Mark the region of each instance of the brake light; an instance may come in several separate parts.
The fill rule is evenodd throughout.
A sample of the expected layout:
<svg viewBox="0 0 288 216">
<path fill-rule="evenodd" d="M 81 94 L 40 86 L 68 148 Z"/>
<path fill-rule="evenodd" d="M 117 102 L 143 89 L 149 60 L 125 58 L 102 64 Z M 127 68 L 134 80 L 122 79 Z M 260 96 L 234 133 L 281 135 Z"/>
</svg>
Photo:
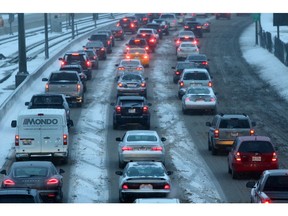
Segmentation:
<svg viewBox="0 0 288 216">
<path fill-rule="evenodd" d="M 190 100 L 190 98 L 188 97 L 184 99 L 186 100 L 184 101 L 189 102 Z"/>
<path fill-rule="evenodd" d="M 179 82 L 180 87 L 183 87 L 184 86 L 184 82 L 182 81 Z"/>
<path fill-rule="evenodd" d="M 199 26 L 196 26 L 197 29 L 201 29 L 203 27 Z"/>
<path fill-rule="evenodd" d="M 272 162 L 276 162 L 278 157 L 277 156 L 276 152 L 273 152 L 272 158 Z"/>
<path fill-rule="evenodd" d="M 146 113 L 147 113 L 149 109 L 148 106 L 144 106 L 143 108 L 143 112 Z"/>
<path fill-rule="evenodd" d="M 131 27 L 135 27 L 136 26 L 132 23 L 131 22 Z"/>
<path fill-rule="evenodd" d="M 180 42 L 182 41 L 178 40 L 177 39 L 176 44 L 180 44 Z"/>
<path fill-rule="evenodd" d="M 45 86 L 45 91 L 48 92 L 49 90 L 49 86 L 48 82 Z"/>
<path fill-rule="evenodd" d="M 19 135 L 15 135 L 15 146 L 19 146 Z"/>
<path fill-rule="evenodd" d="M 68 143 L 68 135 L 67 134 L 63 134 L 63 145 L 67 145 Z"/>
<path fill-rule="evenodd" d="M 136 70 L 143 70 L 143 68 L 141 67 L 137 67 Z"/>
<path fill-rule="evenodd" d="M 86 61 L 86 66 L 89 67 L 91 66 L 91 62 L 90 61 Z"/>
<path fill-rule="evenodd" d="M 176 71 L 175 73 L 176 75 L 180 75 L 182 73 L 180 71 Z"/>
<path fill-rule="evenodd" d="M 118 70 L 125 70 L 125 67 L 118 67 Z"/>
<path fill-rule="evenodd" d="M 208 65 L 208 62 L 206 61 L 204 61 L 200 64 L 204 65 Z"/>
<path fill-rule="evenodd" d="M 72 53 L 72 56 L 79 56 L 79 53 Z"/>
<path fill-rule="evenodd" d="M 142 33 L 142 36 L 146 36 L 146 34 L 144 33 Z"/>
<path fill-rule="evenodd" d="M 128 186 L 129 185 L 123 184 L 122 187 L 122 189 L 127 190 L 125 189 L 129 189 Z"/>
<path fill-rule="evenodd" d="M 148 55 L 144 55 L 144 59 L 148 59 L 149 58 Z"/>
<path fill-rule="evenodd" d="M 250 136 L 255 135 L 255 130 L 254 129 L 250 129 Z"/>
<path fill-rule="evenodd" d="M 170 188 L 171 188 L 169 184 L 165 184 L 164 189 L 166 190 L 170 190 Z"/>
<path fill-rule="evenodd" d="M 130 59 L 131 58 L 130 55 L 126 55 L 126 59 Z"/>
<path fill-rule="evenodd" d="M 14 186 L 15 184 L 15 182 L 14 181 L 10 179 L 7 179 L 3 181 L 3 185 L 6 186 Z"/>
<path fill-rule="evenodd" d="M 81 85 L 79 84 L 77 84 L 77 92 L 80 92 L 81 88 Z"/>
<path fill-rule="evenodd" d="M 152 147 L 151 150 L 154 151 L 162 151 L 164 149 L 160 146 L 158 147 Z"/>
<path fill-rule="evenodd" d="M 118 87 L 123 87 L 123 84 L 122 83 L 118 83 Z"/>
<path fill-rule="evenodd" d="M 119 21 L 116 25 L 118 28 L 120 25 Z"/>
<path fill-rule="evenodd" d="M 65 65 L 67 63 L 64 61 L 62 61 L 60 62 L 61 66 Z"/>
<path fill-rule="evenodd" d="M 144 48 L 146 49 L 144 50 L 147 50 L 148 52 L 149 48 L 148 46 Z"/>
<path fill-rule="evenodd" d="M 234 157 L 237 162 L 241 162 L 241 159 L 240 152 L 237 152 L 234 156 Z"/>
<path fill-rule="evenodd" d="M 108 45 L 112 42 L 109 40 L 108 43 Z"/>
<path fill-rule="evenodd" d="M 120 30 L 119 33 L 122 34 L 122 30 Z"/>
<path fill-rule="evenodd" d="M 271 202 L 272 201 L 268 198 L 259 198 L 261 199 L 261 203 L 266 204 L 270 204 Z"/>
<path fill-rule="evenodd" d="M 141 87 L 146 87 L 146 83 L 141 83 Z"/>
<path fill-rule="evenodd" d="M 50 178 L 52 179 L 47 180 L 47 185 L 55 185 L 59 184 L 59 180 L 55 178 Z"/>
<path fill-rule="evenodd" d="M 123 148 L 122 146 L 122 151 L 130 151 L 134 149 L 131 147 L 124 146 Z"/>
<path fill-rule="evenodd" d="M 150 39 L 149 42 L 154 43 L 156 42 L 154 38 L 152 39 Z"/>
<path fill-rule="evenodd" d="M 105 51 L 105 48 L 103 47 L 102 46 L 101 51 Z"/>
<path fill-rule="evenodd" d="M 184 26 L 185 29 L 188 29 L 190 27 L 188 26 Z"/>
<path fill-rule="evenodd" d="M 212 87 L 212 82 L 210 80 L 208 83 L 209 88 L 210 87 Z"/>
<path fill-rule="evenodd" d="M 219 133 L 221 132 L 217 129 L 215 129 L 214 132 L 214 138 L 219 138 Z"/>
<path fill-rule="evenodd" d="M 121 113 L 121 108 L 122 107 L 118 106 L 114 109 L 116 109 L 116 113 Z"/>
<path fill-rule="evenodd" d="M 127 21 L 127 18 L 123 18 L 123 21 Z"/>
<path fill-rule="evenodd" d="M 190 37 L 186 36 L 183 38 L 187 39 Z"/>
<path fill-rule="evenodd" d="M 210 100 L 212 102 L 216 101 L 217 100 L 213 97 L 211 97 Z"/>
</svg>

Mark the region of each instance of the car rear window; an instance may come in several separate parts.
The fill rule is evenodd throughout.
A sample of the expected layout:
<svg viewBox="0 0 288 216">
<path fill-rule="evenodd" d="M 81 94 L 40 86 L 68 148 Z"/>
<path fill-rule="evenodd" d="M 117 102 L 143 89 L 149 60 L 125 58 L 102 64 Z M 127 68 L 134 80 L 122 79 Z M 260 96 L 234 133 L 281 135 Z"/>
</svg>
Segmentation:
<svg viewBox="0 0 288 216">
<path fill-rule="evenodd" d="M 48 168 L 44 167 L 19 167 L 21 168 L 16 168 L 13 173 L 13 176 L 18 178 L 25 177 L 46 177 L 48 173 Z"/>
<path fill-rule="evenodd" d="M 122 78 L 122 80 L 127 81 L 134 81 L 132 80 L 137 81 L 141 81 L 142 80 L 141 76 L 134 74 L 125 74 Z"/>
<path fill-rule="evenodd" d="M 247 119 L 243 119 L 234 118 L 230 119 L 222 119 L 220 123 L 219 128 L 232 128 L 230 129 L 235 128 L 250 128 L 250 125 L 248 120 Z"/>
<path fill-rule="evenodd" d="M 85 61 L 84 56 L 81 54 L 72 54 L 70 55 L 71 54 L 67 55 L 63 58 L 67 59 L 65 60 L 70 62 L 73 61 Z"/>
<path fill-rule="evenodd" d="M 142 100 L 121 100 L 121 105 L 124 106 L 138 106 L 136 105 L 141 106 L 143 106 L 141 105 L 145 102 Z"/>
<path fill-rule="evenodd" d="M 267 180 L 265 186 L 263 190 L 264 192 L 267 191 L 284 191 L 288 192 L 288 176 L 269 176 Z"/>
<path fill-rule="evenodd" d="M 188 62 L 180 62 L 182 63 L 178 63 L 176 67 L 178 69 L 192 68 L 196 67 L 194 63 Z"/>
<path fill-rule="evenodd" d="M 138 66 L 139 64 L 139 62 L 137 61 L 123 61 L 122 60 L 121 65 L 126 66 Z"/>
<path fill-rule="evenodd" d="M 136 40 L 131 40 L 129 41 L 129 45 L 136 45 L 141 46 L 142 45 L 146 45 L 146 41 L 145 40 L 135 39 Z"/>
<path fill-rule="evenodd" d="M 90 40 L 101 40 L 102 41 L 107 39 L 107 35 L 103 35 L 105 34 L 101 35 L 91 35 Z"/>
<path fill-rule="evenodd" d="M 155 142 L 157 141 L 157 137 L 153 135 L 130 135 L 127 137 L 127 141 L 130 141 L 128 142 L 133 141 L 155 141 Z"/>
<path fill-rule="evenodd" d="M 50 81 L 57 81 L 61 80 L 74 81 L 78 81 L 78 78 L 76 74 L 74 73 L 53 73 L 50 78 Z"/>
<path fill-rule="evenodd" d="M 191 88 L 187 90 L 187 93 L 190 94 L 209 94 L 210 93 L 209 89 L 205 88 Z"/>
<path fill-rule="evenodd" d="M 195 72 L 197 73 L 185 73 L 183 77 L 183 80 L 207 80 L 209 79 L 207 74 L 205 73 L 201 73 Z"/>
<path fill-rule="evenodd" d="M 61 104 L 63 103 L 63 99 L 62 97 L 54 96 L 48 96 L 50 97 L 44 96 L 38 96 L 40 97 L 36 96 L 38 97 L 33 97 L 32 99 L 32 103 L 35 105 L 44 105 L 57 104 Z"/>
<path fill-rule="evenodd" d="M 161 19 L 173 19 L 176 17 L 174 15 L 170 14 L 163 14 L 162 16 L 161 14 Z"/>
<path fill-rule="evenodd" d="M 191 55 L 187 57 L 187 60 L 200 61 L 207 61 L 206 57 L 205 57 L 201 55 Z"/>
<path fill-rule="evenodd" d="M 239 152 L 248 153 L 269 153 L 274 152 L 274 149 L 271 143 L 267 141 L 243 141 L 240 146 L 239 148 Z"/>
</svg>

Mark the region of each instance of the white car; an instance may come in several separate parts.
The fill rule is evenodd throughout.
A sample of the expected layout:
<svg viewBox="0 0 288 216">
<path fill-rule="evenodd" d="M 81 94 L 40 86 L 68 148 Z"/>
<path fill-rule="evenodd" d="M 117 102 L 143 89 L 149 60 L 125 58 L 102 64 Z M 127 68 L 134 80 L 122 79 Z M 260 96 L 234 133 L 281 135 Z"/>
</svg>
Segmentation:
<svg viewBox="0 0 288 216">
<path fill-rule="evenodd" d="M 200 110 L 201 111 L 211 111 L 212 114 L 216 114 L 217 110 L 217 98 L 212 88 L 207 86 L 192 86 L 188 88 L 187 88 L 182 98 L 182 110 L 183 114 L 187 114 L 189 110 L 190 111 Z"/>
<path fill-rule="evenodd" d="M 144 75 L 144 68 L 139 59 L 122 59 L 119 64 L 115 64 L 116 68 L 116 80 L 118 80 L 120 76 L 124 74 L 126 72 L 138 72 L 142 75 Z"/>
<path fill-rule="evenodd" d="M 190 42 L 186 41 L 188 42 L 184 42 L 180 43 L 180 44 L 176 51 L 177 59 L 178 60 L 186 59 L 188 55 L 193 54 L 199 54 L 199 50 L 198 46 L 194 43 L 189 41 Z"/>
</svg>

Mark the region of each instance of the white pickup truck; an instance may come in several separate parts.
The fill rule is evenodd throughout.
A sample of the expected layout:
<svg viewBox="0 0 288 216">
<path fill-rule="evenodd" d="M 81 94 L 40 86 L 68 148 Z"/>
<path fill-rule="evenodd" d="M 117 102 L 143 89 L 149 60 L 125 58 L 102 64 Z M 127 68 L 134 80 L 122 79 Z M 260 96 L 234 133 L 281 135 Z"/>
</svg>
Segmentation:
<svg viewBox="0 0 288 216">
<path fill-rule="evenodd" d="M 75 104 L 75 103 L 80 107 L 83 105 L 84 101 L 84 87 L 78 72 L 74 71 L 54 71 L 50 74 L 49 78 L 43 78 L 42 81 L 46 81 L 45 90 L 46 93 L 55 93 L 64 94 L 68 103 Z"/>
</svg>

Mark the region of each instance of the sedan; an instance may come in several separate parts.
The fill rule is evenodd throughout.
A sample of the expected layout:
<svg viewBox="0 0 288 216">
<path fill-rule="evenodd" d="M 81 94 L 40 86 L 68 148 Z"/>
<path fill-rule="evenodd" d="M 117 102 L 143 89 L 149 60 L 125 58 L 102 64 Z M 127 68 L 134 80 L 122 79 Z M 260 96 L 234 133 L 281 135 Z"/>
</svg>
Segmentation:
<svg viewBox="0 0 288 216">
<path fill-rule="evenodd" d="M 186 91 L 182 98 L 182 110 L 183 114 L 187 114 L 189 112 L 187 111 L 202 110 L 207 111 L 207 110 L 212 112 L 212 114 L 216 114 L 217 110 L 217 99 L 215 94 L 212 88 L 207 86 L 192 86 L 186 89 Z"/>
<path fill-rule="evenodd" d="M 139 74 L 143 75 L 144 71 L 144 68 L 139 59 L 122 59 L 119 64 L 115 64 L 116 68 L 117 66 L 116 73 L 116 79 L 118 80 L 120 76 L 126 72 L 136 72 L 136 70 Z"/>
<path fill-rule="evenodd" d="M 116 171 L 115 173 L 120 176 L 119 181 L 119 202 L 125 202 L 129 201 L 133 202 L 137 198 L 167 197 L 170 193 L 171 189 L 171 181 L 169 176 L 172 174 L 172 171 L 167 171 L 163 164 L 161 162 L 143 161 L 137 162 L 128 162 L 123 171 Z"/>
<path fill-rule="evenodd" d="M 118 137 L 115 140 L 120 142 L 118 146 L 119 168 L 124 168 L 127 162 L 136 161 L 157 161 L 161 162 L 165 165 L 165 147 L 163 142 L 167 140 L 164 137 L 160 138 L 157 132 L 152 130 L 131 130 L 126 132 L 122 138 Z"/>
<path fill-rule="evenodd" d="M 199 49 L 197 45 L 195 43 L 191 42 L 181 42 L 179 46 L 176 51 L 177 59 L 178 60 L 186 59 L 189 54 L 195 54 L 193 53 L 199 54 Z"/>
<path fill-rule="evenodd" d="M 63 184 L 63 178 L 62 174 L 65 171 L 61 169 L 58 171 L 52 162 L 48 161 L 18 161 L 13 163 L 9 171 L 3 170 L 0 173 L 5 175 L 1 184 L 1 188 L 19 188 L 24 187 L 38 190 L 43 200 L 48 200 L 48 201 L 52 200 L 58 202 L 62 202 L 63 196 L 62 188 Z"/>
<path fill-rule="evenodd" d="M 147 85 L 146 80 L 149 78 L 145 78 L 140 74 L 136 72 L 136 73 L 131 72 L 127 72 L 120 76 L 120 77 L 117 84 L 117 97 L 123 95 L 139 95 L 143 96 L 147 98 Z"/>
<path fill-rule="evenodd" d="M 188 55 L 186 59 L 184 60 L 187 62 L 193 62 L 199 67 L 200 67 L 204 68 L 208 70 L 209 73 L 210 71 L 209 64 L 209 60 L 207 56 L 205 54 L 201 53 L 202 54 L 192 54 Z"/>
<path fill-rule="evenodd" d="M 128 50 L 126 55 L 126 59 L 139 59 L 141 63 L 144 67 L 149 67 L 150 60 L 149 55 L 145 49 L 143 48 L 132 48 Z"/>
</svg>

